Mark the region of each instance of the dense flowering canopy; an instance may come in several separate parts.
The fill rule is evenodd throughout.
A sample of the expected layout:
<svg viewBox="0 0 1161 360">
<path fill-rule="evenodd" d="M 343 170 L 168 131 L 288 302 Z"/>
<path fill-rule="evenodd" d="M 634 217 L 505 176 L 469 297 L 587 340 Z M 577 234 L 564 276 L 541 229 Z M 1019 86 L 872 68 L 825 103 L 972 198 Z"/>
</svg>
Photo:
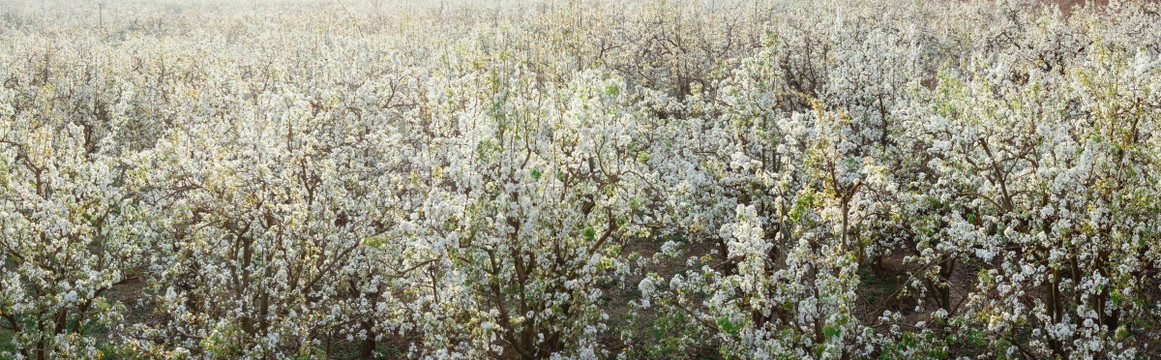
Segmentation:
<svg viewBox="0 0 1161 360">
<path fill-rule="evenodd" d="M 0 6 L 0 359 L 154 358 L 245 359 L 288 358 L 757 358 L 1161 358 L 1161 7 L 1126 1 L 1068 8 L 1032 1 L 896 1 L 571 0 L 398 3 L 277 0 L 248 2 L 122 0 L 96 3 L 3 2 Z"/>
</svg>

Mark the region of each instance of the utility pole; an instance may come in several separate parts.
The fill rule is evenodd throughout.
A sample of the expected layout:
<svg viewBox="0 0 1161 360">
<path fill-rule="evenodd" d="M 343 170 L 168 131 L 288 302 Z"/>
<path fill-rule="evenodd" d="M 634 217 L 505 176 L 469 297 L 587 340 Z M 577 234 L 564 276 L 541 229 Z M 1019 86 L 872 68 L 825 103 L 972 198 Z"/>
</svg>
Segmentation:
<svg viewBox="0 0 1161 360">
<path fill-rule="evenodd" d="M 99 28 L 103 28 L 103 12 L 104 2 L 100 2 L 98 3 L 99 9 Z"/>
</svg>

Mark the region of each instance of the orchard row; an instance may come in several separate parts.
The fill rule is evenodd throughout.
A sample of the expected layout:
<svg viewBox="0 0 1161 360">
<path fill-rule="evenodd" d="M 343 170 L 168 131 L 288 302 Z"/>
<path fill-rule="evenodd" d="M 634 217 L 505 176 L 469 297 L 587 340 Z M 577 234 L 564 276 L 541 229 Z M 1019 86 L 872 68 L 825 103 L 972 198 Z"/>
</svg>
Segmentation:
<svg viewBox="0 0 1161 360">
<path fill-rule="evenodd" d="M 14 2 L 0 6 L 0 359 L 151 358 L 746 358 L 1161 358 L 1161 16 L 1155 3 L 1067 8 L 1027 1 L 766 1 L 692 0 L 386 3 L 373 1 L 141 2 L 127 0 L 96 3 Z"/>
</svg>

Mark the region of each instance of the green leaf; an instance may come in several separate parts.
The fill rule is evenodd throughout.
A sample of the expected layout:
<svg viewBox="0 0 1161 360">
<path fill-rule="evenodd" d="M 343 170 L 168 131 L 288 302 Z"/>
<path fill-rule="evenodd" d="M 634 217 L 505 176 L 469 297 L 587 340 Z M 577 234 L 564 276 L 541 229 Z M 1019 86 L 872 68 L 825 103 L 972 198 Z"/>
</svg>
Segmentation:
<svg viewBox="0 0 1161 360">
<path fill-rule="evenodd" d="M 841 333 L 841 331 L 832 325 L 828 325 L 824 327 L 823 332 L 826 337 L 838 337 Z"/>
<path fill-rule="evenodd" d="M 738 331 L 741 327 L 741 324 L 736 324 L 730 320 L 728 316 L 722 316 L 717 319 L 717 323 L 720 328 L 724 331 L 734 336 L 738 336 Z"/>
</svg>

